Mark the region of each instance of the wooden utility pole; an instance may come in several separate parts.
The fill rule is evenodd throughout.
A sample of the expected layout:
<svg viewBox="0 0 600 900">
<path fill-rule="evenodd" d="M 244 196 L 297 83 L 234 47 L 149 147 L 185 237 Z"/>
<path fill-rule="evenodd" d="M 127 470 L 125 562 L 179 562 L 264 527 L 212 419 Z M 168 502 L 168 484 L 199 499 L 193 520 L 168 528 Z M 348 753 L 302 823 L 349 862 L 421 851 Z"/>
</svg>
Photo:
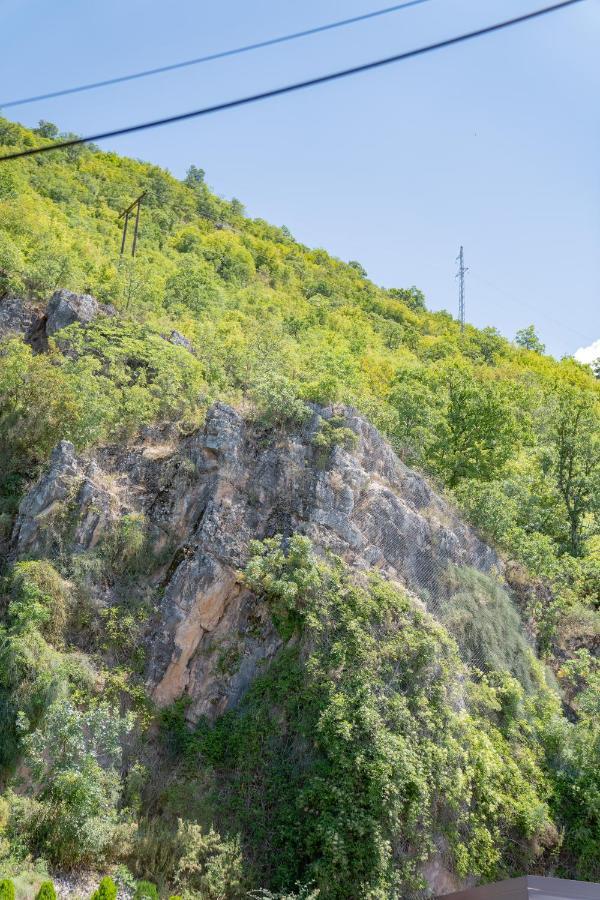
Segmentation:
<svg viewBox="0 0 600 900">
<path fill-rule="evenodd" d="M 147 192 L 143 192 L 132 204 L 119 215 L 119 219 L 124 218 L 120 255 L 122 257 L 124 254 L 126 243 L 129 218 L 132 216 L 135 209 L 135 220 L 134 233 L 132 245 L 132 258 L 136 253 L 140 216 L 141 203 Z"/>
</svg>

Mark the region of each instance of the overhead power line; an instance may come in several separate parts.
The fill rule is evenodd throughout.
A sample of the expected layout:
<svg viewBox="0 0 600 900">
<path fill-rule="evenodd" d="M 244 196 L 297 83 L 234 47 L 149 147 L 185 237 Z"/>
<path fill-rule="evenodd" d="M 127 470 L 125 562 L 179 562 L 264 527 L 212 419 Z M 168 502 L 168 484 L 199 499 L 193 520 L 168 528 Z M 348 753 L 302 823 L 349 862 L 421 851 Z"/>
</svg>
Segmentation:
<svg viewBox="0 0 600 900">
<path fill-rule="evenodd" d="M 255 94 L 194 110 L 78 138 L 74 138 L 39 147 L 35 147 L 0 156 L 0 162 L 22 158 L 141 131 L 176 123 L 243 106 L 334 81 L 350 76 L 369 71 L 455 45 L 529 21 L 579 3 L 585 0 L 561 0 L 563 1 L 526 14 L 470 32 L 415 49 L 303 81 L 294 83 Z"/>
<path fill-rule="evenodd" d="M 0 103 L 0 108 L 8 108 L 102 88 L 198 65 L 269 47 L 355 24 L 429 2 L 431 0 L 408 0 L 408 1 L 367 13 L 344 19 L 285 35 L 179 62 L 94 82 L 15 100 Z"/>
</svg>

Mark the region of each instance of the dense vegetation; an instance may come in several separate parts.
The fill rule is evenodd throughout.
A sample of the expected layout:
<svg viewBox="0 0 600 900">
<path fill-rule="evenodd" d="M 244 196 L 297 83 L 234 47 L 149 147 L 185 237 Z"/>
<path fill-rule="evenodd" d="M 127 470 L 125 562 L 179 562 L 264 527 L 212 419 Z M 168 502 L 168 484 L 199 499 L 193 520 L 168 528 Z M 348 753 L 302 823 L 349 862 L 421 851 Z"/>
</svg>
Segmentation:
<svg viewBox="0 0 600 900">
<path fill-rule="evenodd" d="M 117 308 L 118 316 L 71 327 L 42 354 L 15 337 L 0 343 L 0 537 L 9 535 L 20 496 L 59 439 L 70 438 L 80 449 L 133 436 L 143 424 L 168 420 L 193 429 L 216 398 L 244 405 L 271 429 L 291 427 L 306 418 L 309 402 L 353 404 L 384 431 L 404 461 L 429 473 L 491 542 L 509 556 L 521 620 L 502 589 L 472 572 L 455 573 L 458 600 L 437 624 L 382 582 L 358 585 L 338 562 L 318 563 L 300 539 L 283 552 L 277 541 L 257 546 L 245 577 L 266 600 L 289 646 L 234 713 L 189 733 L 178 707 L 163 720 L 164 749 L 181 772 L 177 785 L 152 794 L 136 738 L 157 724 L 142 687 L 143 660 L 129 650 L 136 623 L 105 613 L 92 660 L 74 649 L 71 636 L 90 624 L 77 622 L 72 595 L 78 574 L 61 568 L 61 559 L 23 561 L 4 569 L 0 610 L 0 762 L 6 782 L 0 800 L 0 873 L 17 874 L 28 859 L 60 868 L 116 866 L 124 885 L 148 876 L 164 890 L 210 898 L 245 896 L 259 886 L 321 898 L 420 896 L 420 865 L 436 846 L 456 871 L 485 879 L 529 869 L 600 880 L 600 403 L 600 385 L 589 367 L 547 356 L 532 327 L 509 343 L 492 328 L 461 330 L 450 314 L 429 312 L 418 289 L 379 289 L 358 262 L 345 263 L 296 242 L 287 229 L 246 218 L 240 202 L 220 200 L 207 187 L 202 170 L 192 166 L 184 183 L 152 165 L 81 147 L 0 165 L 0 298 L 18 296 L 44 303 L 58 286 L 91 294 Z M 144 190 L 138 256 L 119 259 L 120 211 Z M 130 565 L 141 550 L 136 522 L 127 522 L 105 554 L 114 567 Z M 55 132 L 46 122 L 35 133 L 0 119 L 0 152 L 49 140 Z M 556 678 L 554 686 L 527 648 L 521 621 Z M 162 338 L 174 329 L 193 342 L 196 356 Z M 322 430 L 322 449 L 353 436 Z"/>
</svg>

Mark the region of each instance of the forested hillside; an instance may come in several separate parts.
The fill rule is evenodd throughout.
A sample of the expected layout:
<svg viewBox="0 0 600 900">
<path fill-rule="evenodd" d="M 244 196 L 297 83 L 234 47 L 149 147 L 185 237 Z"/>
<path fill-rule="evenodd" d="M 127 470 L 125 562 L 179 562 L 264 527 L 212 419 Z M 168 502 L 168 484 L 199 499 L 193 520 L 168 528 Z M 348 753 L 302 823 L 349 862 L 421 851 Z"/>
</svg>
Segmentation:
<svg viewBox="0 0 600 900">
<path fill-rule="evenodd" d="M 0 536 L 3 552 L 0 639 L 0 874 L 83 868 L 116 872 L 124 885 L 146 876 L 164 891 L 208 898 L 238 898 L 264 887 L 278 896 L 382 898 L 427 896 L 426 863 L 441 853 L 457 878 L 483 880 L 530 870 L 600 881 L 600 383 L 587 366 L 547 356 L 531 328 L 510 343 L 493 328 L 461 327 L 448 312 L 431 313 L 417 287 L 376 287 L 358 262 L 346 263 L 297 242 L 286 228 L 247 218 L 241 203 L 216 197 L 195 165 L 182 183 L 156 166 L 84 146 L 0 164 L 0 308 L 18 297 L 42 320 L 49 299 L 58 288 L 94 296 L 107 313 L 34 338 L 7 324 L 0 345 Z M 327 469 L 336 446 L 351 454 L 357 438 L 345 419 L 350 406 L 379 429 L 405 464 L 421 472 L 505 562 L 496 583 L 473 571 L 452 589 L 463 603 L 440 625 L 388 580 L 365 581 L 340 561 L 315 555 L 306 538 L 268 539 L 251 547 L 243 582 L 270 609 L 283 648 L 233 711 L 189 723 L 182 702 L 159 712 L 148 695 L 142 620 L 159 596 L 149 597 L 149 547 L 140 514 L 127 514 L 95 554 L 74 555 L 67 508 L 53 543 L 17 558 L 11 539 L 20 502 L 60 441 L 69 440 L 83 457 L 104 446 L 132 447 L 152 425 L 182 439 L 197 432 L 215 401 L 231 404 L 251 423 L 257 450 L 305 432 L 316 410 L 330 410 L 308 439 L 315 468 Z M 47 122 L 34 132 L 0 118 L 0 153 L 52 140 L 58 132 Z M 144 191 L 137 256 L 119 256 L 123 210 Z M 84 588 L 109 585 L 118 603 L 84 609 Z M 483 607 L 493 611 L 471 655 L 465 635 Z M 167 759 L 176 776 L 163 795 L 150 774 Z M 511 632 L 513 665 L 493 643 Z M 506 632 L 494 627 L 493 615 L 507 616 Z"/>
</svg>

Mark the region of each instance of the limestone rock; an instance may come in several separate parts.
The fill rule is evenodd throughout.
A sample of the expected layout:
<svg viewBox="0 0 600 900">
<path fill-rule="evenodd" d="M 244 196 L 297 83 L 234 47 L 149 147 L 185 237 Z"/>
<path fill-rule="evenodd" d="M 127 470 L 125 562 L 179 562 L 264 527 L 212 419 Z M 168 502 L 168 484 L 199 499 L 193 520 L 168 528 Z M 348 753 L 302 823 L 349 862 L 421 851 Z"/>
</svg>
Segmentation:
<svg viewBox="0 0 600 900">
<path fill-rule="evenodd" d="M 90 295 L 79 295 L 64 289 L 55 292 L 48 304 L 47 313 L 46 334 L 50 335 L 76 322 L 87 324 L 93 320 L 98 315 L 99 307 L 98 301 Z"/>
<path fill-rule="evenodd" d="M 191 353 L 194 353 L 193 345 L 189 339 L 176 330 L 172 330 L 169 336 L 168 340 L 171 344 L 182 347 Z"/>
<path fill-rule="evenodd" d="M 65 519 L 70 512 L 76 525 L 69 533 L 71 554 L 94 548 L 108 522 L 117 516 L 115 498 L 100 482 L 100 474 L 94 461 L 79 460 L 71 442 L 62 440 L 53 451 L 48 472 L 42 476 L 21 502 L 13 533 L 13 543 L 16 549 L 16 557 L 52 557 L 58 554 L 57 545 L 62 543 Z"/>
<path fill-rule="evenodd" d="M 0 300 L 0 337 L 20 336 L 27 337 L 33 328 L 39 316 L 39 310 L 37 310 L 34 304 L 19 298 L 14 298 L 8 297 Z"/>
<path fill-rule="evenodd" d="M 93 552 L 122 515 L 135 514 L 145 522 L 151 550 L 147 572 L 138 587 L 153 591 L 159 599 L 146 631 L 148 688 L 161 706 L 187 694 L 189 698 L 188 715 L 193 721 L 204 715 L 211 717 L 237 703 L 260 668 L 268 664 L 282 644 L 264 604 L 247 590 L 238 576 L 247 559 L 249 541 L 279 534 L 287 537 L 296 532 L 310 536 L 318 552 L 332 551 L 342 557 L 358 573 L 376 570 L 407 589 L 435 615 L 448 590 L 447 570 L 450 564 L 467 565 L 488 573 L 503 571 L 501 561 L 421 475 L 405 467 L 376 429 L 352 410 L 316 409 L 312 420 L 301 433 L 277 437 L 265 444 L 264 433 L 228 406 L 218 403 L 209 411 L 204 428 L 182 439 L 171 429 L 146 429 L 139 447 L 106 447 L 89 460 L 77 457 L 71 444 L 63 441 L 54 452 L 49 469 L 22 502 L 13 538 L 13 556 L 52 555 L 57 531 L 46 526 L 61 504 L 69 506 L 69 530 L 59 540 L 72 554 Z M 321 420 L 335 414 L 342 413 L 358 440 L 354 451 L 334 448 L 325 464 L 311 443 Z M 98 603 L 111 603 L 111 588 L 100 582 L 88 586 Z"/>
</svg>

